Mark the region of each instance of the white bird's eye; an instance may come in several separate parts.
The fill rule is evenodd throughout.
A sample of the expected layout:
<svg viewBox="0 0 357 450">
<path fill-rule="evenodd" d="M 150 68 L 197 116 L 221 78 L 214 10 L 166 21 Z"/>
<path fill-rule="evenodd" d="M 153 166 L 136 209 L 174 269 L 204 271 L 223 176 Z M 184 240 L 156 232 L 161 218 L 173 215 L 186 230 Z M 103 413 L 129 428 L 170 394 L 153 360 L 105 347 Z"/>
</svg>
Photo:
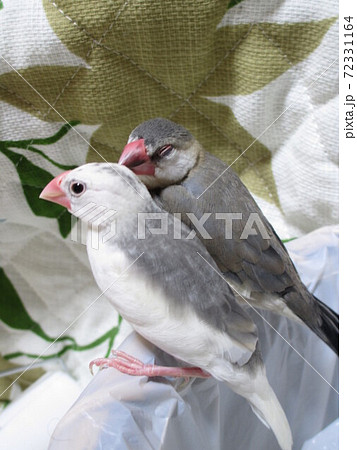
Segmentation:
<svg viewBox="0 0 357 450">
<path fill-rule="evenodd" d="M 70 186 L 70 190 L 71 192 L 74 196 L 78 196 L 82 195 L 85 191 L 86 190 L 86 186 L 84 183 L 77 181 L 73 181 Z"/>
<path fill-rule="evenodd" d="M 166 157 L 170 155 L 173 152 L 174 148 L 172 145 L 166 145 L 162 147 L 157 151 L 157 156 L 160 158 Z"/>
</svg>

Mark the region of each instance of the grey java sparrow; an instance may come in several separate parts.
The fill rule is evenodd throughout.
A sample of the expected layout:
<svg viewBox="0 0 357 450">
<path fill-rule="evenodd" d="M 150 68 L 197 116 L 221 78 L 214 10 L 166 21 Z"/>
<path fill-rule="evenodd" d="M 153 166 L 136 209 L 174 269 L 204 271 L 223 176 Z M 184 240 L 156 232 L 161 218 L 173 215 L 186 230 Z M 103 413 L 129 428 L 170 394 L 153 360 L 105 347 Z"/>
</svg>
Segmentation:
<svg viewBox="0 0 357 450">
<path fill-rule="evenodd" d="M 222 276 L 214 260 L 197 236 L 189 237 L 192 230 L 180 222 L 181 239 L 175 239 L 176 218 L 162 209 L 152 198 L 146 187 L 131 170 L 118 164 L 90 163 L 58 176 L 48 184 L 41 194 L 41 198 L 61 204 L 85 221 L 91 216 L 83 213 L 89 205 L 100 205 L 103 211 L 115 211 L 109 221 L 102 222 L 98 229 L 104 237 L 115 222 L 115 234 L 103 244 L 101 239 L 98 247 L 91 245 L 92 232 L 88 232 L 87 251 L 93 274 L 98 285 L 115 308 L 133 327 L 142 336 L 164 351 L 186 363 L 188 367 L 163 367 L 144 364 L 130 356 L 117 351 L 116 358 L 95 360 L 92 364 L 111 366 L 123 372 L 135 375 L 162 375 L 192 377 L 205 377 L 212 376 L 228 385 L 233 391 L 246 398 L 255 414 L 273 431 L 281 448 L 287 450 L 292 448 L 292 438 L 290 428 L 283 410 L 267 379 L 259 348 L 256 326 L 236 300 L 234 293 Z M 158 217 L 166 221 L 167 227 L 164 233 L 151 232 Z"/>
<path fill-rule="evenodd" d="M 271 310 L 276 313 L 304 323 L 338 354 L 339 332 L 339 315 L 311 294 L 302 282 L 283 244 L 249 192 L 236 173 L 228 166 L 205 150 L 189 131 L 180 125 L 163 118 L 155 118 L 142 123 L 133 130 L 118 163 L 129 167 L 145 184 L 151 191 L 156 202 L 168 212 L 174 213 L 192 229 L 196 229 L 202 241 L 224 276 L 235 288 L 238 294 L 237 299 L 254 307 Z"/>
</svg>

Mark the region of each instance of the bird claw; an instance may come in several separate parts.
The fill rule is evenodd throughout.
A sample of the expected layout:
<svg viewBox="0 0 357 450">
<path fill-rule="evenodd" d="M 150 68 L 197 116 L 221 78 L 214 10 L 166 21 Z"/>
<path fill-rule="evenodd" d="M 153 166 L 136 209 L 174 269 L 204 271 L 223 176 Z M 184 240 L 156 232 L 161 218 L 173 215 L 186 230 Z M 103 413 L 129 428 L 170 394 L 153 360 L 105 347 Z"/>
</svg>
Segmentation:
<svg viewBox="0 0 357 450">
<path fill-rule="evenodd" d="M 162 376 L 179 378 L 183 377 L 186 383 L 191 378 L 195 377 L 206 378 L 210 377 L 210 375 L 199 368 L 195 367 L 182 368 L 178 367 L 167 367 L 150 364 L 146 364 L 134 357 L 129 355 L 122 351 L 112 350 L 113 358 L 99 358 L 92 361 L 89 365 L 90 370 L 93 375 L 93 365 L 99 366 L 100 370 L 104 368 L 112 367 L 121 372 L 129 375 L 138 376 L 146 376 L 151 377 Z"/>
<path fill-rule="evenodd" d="M 94 376 L 93 367 L 94 366 L 98 366 L 100 371 L 101 370 L 104 368 L 110 367 L 108 365 L 108 361 L 111 361 L 107 358 L 99 358 L 90 362 L 89 367 L 92 376 L 93 374 Z"/>
</svg>

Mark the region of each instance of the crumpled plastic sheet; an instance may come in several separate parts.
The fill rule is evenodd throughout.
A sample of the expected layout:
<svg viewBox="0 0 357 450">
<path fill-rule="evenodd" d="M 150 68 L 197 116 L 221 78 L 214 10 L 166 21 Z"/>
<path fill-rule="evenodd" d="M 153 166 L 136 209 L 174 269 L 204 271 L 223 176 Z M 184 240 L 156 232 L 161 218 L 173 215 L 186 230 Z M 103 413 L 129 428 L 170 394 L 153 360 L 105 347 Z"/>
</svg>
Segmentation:
<svg viewBox="0 0 357 450">
<path fill-rule="evenodd" d="M 304 443 L 302 450 L 339 450 L 339 420 L 337 419 L 315 436 L 309 440 Z"/>
<path fill-rule="evenodd" d="M 196 379 L 188 383 L 183 380 L 153 379 L 124 375 L 110 368 L 98 372 L 72 407 L 59 423 L 51 439 L 49 449 L 97 450 L 101 449 L 140 450 L 152 449 L 173 450 L 203 449 L 208 450 L 278 450 L 278 445 L 273 433 L 264 426 L 253 413 L 245 400 L 214 379 Z M 293 433 L 294 449 L 299 449 L 338 417 L 338 357 L 306 327 L 275 315 L 269 312 L 256 313 L 250 309 L 250 314 L 258 326 L 261 346 L 269 380 L 286 413 Z M 315 295 L 338 312 L 338 227 L 326 227 L 288 243 L 287 247 L 304 282 Z M 172 364 L 171 357 L 160 351 L 136 334 L 132 332 L 119 348 L 147 363 Z M 338 434 L 338 426 L 334 426 L 332 432 L 336 441 Z M 330 447 L 314 445 L 314 450 Z M 279 333 L 272 329 L 271 324 Z"/>
</svg>

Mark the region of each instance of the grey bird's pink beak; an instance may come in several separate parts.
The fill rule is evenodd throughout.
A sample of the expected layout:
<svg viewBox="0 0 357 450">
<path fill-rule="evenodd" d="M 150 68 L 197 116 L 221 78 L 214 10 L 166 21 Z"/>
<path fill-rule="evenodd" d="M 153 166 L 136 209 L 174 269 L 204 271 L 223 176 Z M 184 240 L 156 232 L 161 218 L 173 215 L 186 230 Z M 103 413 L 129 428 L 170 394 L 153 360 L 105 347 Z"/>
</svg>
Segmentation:
<svg viewBox="0 0 357 450">
<path fill-rule="evenodd" d="M 39 197 L 42 199 L 50 201 L 61 205 L 70 210 L 70 201 L 63 190 L 62 191 L 61 184 L 63 179 L 70 171 L 66 171 L 56 177 L 50 182 L 47 185 L 42 191 Z"/>
<path fill-rule="evenodd" d="M 135 174 L 140 175 L 155 175 L 155 167 L 147 153 L 144 139 L 140 139 L 127 144 L 124 148 L 118 163 L 127 167 L 131 169 Z"/>
</svg>

